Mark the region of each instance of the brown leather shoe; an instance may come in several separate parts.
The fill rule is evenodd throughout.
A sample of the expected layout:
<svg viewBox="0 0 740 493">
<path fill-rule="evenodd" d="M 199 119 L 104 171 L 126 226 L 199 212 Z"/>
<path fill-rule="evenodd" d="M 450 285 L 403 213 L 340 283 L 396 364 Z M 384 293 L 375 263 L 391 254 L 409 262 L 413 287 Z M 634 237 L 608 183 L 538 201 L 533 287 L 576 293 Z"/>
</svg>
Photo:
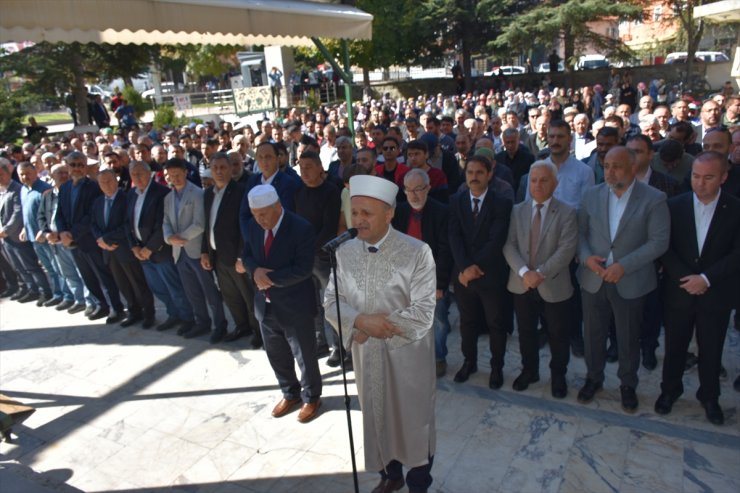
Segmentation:
<svg viewBox="0 0 740 493">
<path fill-rule="evenodd" d="M 297 419 L 301 423 L 306 423 L 310 421 L 317 416 L 321 403 L 320 399 L 316 401 L 309 403 L 304 403 L 301 407 Z"/>
<path fill-rule="evenodd" d="M 388 479 L 381 479 L 380 483 L 373 489 L 371 493 L 391 493 L 399 490 L 403 488 L 405 484 L 404 478 L 401 478 L 396 480 Z"/>
<path fill-rule="evenodd" d="M 296 399 L 290 400 L 283 398 L 278 403 L 272 410 L 272 416 L 278 418 L 283 416 L 290 412 L 294 407 L 294 406 L 300 402 L 300 399 Z"/>
</svg>

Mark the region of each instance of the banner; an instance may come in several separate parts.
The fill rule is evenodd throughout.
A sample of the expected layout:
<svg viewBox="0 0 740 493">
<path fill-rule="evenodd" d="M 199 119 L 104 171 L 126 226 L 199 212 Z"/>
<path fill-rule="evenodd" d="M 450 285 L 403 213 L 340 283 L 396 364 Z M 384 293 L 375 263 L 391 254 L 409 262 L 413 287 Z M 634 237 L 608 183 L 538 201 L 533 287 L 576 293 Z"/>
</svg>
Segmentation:
<svg viewBox="0 0 740 493">
<path fill-rule="evenodd" d="M 270 86 L 259 86 L 257 87 L 250 87 L 238 89 L 234 89 L 234 100 L 237 114 L 243 114 L 272 109 Z"/>
<path fill-rule="evenodd" d="M 173 99 L 176 111 L 180 112 L 184 112 L 186 110 L 192 109 L 191 99 L 189 94 L 173 94 Z"/>
</svg>

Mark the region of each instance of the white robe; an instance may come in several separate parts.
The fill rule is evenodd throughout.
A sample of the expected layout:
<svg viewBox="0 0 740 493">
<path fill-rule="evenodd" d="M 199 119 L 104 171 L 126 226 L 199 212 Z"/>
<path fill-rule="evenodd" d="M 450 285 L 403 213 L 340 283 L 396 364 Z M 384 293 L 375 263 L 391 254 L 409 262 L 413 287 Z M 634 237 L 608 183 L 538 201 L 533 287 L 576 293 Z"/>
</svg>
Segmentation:
<svg viewBox="0 0 740 493">
<path fill-rule="evenodd" d="M 363 420 L 365 464 L 367 470 L 380 471 L 393 459 L 410 468 L 425 465 L 435 451 L 436 441 L 434 413 L 436 384 L 434 346 L 434 335 L 431 329 L 435 307 L 436 276 L 434 260 L 429 245 L 392 229 L 376 253 L 369 253 L 363 241 L 355 239 L 348 242 L 337 251 L 339 299 L 345 348 L 351 349 Z M 404 334 L 387 339 L 370 338 L 363 344 L 353 343 L 352 336 L 357 332 L 353 322 L 359 314 L 373 314 L 384 313 Z M 334 285 L 331 281 L 326 290 L 324 305 L 327 319 L 337 330 L 337 318 Z"/>
</svg>

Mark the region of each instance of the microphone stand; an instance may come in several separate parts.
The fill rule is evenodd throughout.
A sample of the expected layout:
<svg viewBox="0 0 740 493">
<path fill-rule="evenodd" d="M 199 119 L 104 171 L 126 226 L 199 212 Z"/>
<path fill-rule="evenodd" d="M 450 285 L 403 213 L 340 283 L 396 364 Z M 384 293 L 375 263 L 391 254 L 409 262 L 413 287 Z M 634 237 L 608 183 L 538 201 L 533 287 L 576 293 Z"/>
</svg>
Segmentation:
<svg viewBox="0 0 740 493">
<path fill-rule="evenodd" d="M 345 362 L 346 361 L 340 309 L 340 305 L 337 275 L 337 269 L 336 250 L 332 248 L 329 252 L 335 293 L 335 301 L 337 316 L 337 322 L 339 341 L 339 349 L 342 373 L 344 393 L 344 400 L 345 404 L 351 456 L 351 460 L 353 473 L 354 489 L 355 493 L 359 493 L 359 487 L 352 426 L 350 408 L 351 403 L 347 388 L 347 380 Z"/>
</svg>

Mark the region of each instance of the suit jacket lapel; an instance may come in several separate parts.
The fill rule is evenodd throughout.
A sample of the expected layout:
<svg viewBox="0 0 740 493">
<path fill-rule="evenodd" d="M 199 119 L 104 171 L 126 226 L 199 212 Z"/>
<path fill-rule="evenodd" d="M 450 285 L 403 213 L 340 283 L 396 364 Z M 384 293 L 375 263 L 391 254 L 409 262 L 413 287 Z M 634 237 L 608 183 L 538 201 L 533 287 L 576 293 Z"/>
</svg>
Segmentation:
<svg viewBox="0 0 740 493">
<path fill-rule="evenodd" d="M 603 233 L 607 240 L 611 241 L 609 217 L 609 190 L 607 185 L 601 183 L 601 189 L 598 196 L 598 201 L 596 205 L 598 214 L 602 219 L 601 224 L 603 228 Z"/>
<path fill-rule="evenodd" d="M 630 218 L 638 210 L 638 203 L 642 202 L 643 197 L 642 196 L 643 191 L 637 182 L 635 181 L 632 192 L 629 198 L 624 211 L 620 220 L 616 234 L 615 239 L 621 234 Z"/>
<path fill-rule="evenodd" d="M 727 206 L 724 194 L 721 193 L 715 211 L 711 220 L 703 246 L 702 251 L 697 253 L 701 256 L 705 252 L 709 251 L 708 249 L 713 238 L 717 236 L 718 230 L 720 228 L 723 221 L 723 217 L 726 212 Z M 692 198 L 691 208 L 693 216 L 693 196 Z M 695 241 L 697 249 L 698 251 L 698 243 Z M 696 233 L 694 233 L 694 238 L 696 237 Z M 694 226 L 695 222 L 693 222 Z"/>
<path fill-rule="evenodd" d="M 474 228 L 474 233 L 473 237 L 477 236 L 481 226 L 485 221 L 491 203 L 494 199 L 493 197 L 494 193 L 490 185 L 483 201 L 479 205 L 480 209 L 477 218 L 473 220 Z M 470 213 L 472 220 L 472 206 L 470 197 L 468 194 L 468 209 Z"/>
<path fill-rule="evenodd" d="M 546 213 L 543 225 L 542 226 L 537 247 L 538 252 L 546 236 L 551 225 L 559 213 L 559 208 L 557 204 L 553 198 L 550 204 Z M 531 211 L 531 205 L 530 208 Z"/>
</svg>

